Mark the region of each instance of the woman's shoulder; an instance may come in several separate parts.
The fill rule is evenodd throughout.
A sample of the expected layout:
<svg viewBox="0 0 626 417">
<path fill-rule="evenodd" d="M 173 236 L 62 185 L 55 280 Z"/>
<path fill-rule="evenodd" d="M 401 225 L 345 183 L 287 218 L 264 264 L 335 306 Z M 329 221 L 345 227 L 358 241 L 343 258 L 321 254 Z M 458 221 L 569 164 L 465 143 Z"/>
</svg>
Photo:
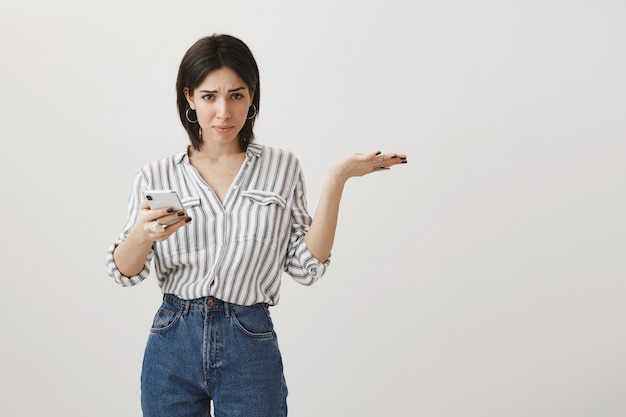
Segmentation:
<svg viewBox="0 0 626 417">
<path fill-rule="evenodd" d="M 298 158 L 292 151 L 282 148 L 274 146 L 265 145 L 257 143 L 252 143 L 248 145 L 248 150 L 251 151 L 258 156 L 264 158 L 270 157 L 273 158 L 282 158 L 292 160 L 297 163 Z"/>
</svg>

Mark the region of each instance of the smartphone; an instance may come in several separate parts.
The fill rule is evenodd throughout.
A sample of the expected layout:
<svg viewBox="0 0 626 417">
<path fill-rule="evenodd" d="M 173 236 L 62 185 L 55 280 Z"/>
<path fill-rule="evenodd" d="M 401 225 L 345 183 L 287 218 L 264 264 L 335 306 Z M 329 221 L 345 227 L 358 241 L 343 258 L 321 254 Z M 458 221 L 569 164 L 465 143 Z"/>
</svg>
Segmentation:
<svg viewBox="0 0 626 417">
<path fill-rule="evenodd" d="M 144 194 L 146 198 L 151 209 L 164 208 L 172 208 L 175 210 L 183 210 L 183 206 L 179 197 L 175 190 L 147 190 Z"/>
</svg>

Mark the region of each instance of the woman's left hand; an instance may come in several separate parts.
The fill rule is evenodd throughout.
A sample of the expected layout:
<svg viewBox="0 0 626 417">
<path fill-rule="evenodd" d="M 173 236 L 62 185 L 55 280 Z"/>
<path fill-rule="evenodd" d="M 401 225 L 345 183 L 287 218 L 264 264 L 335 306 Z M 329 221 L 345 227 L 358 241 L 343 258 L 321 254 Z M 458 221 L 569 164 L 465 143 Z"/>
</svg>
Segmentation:
<svg viewBox="0 0 626 417">
<path fill-rule="evenodd" d="M 374 172 L 387 170 L 396 165 L 407 163 L 406 154 L 373 152 L 369 154 L 356 153 L 337 162 L 331 167 L 324 187 L 321 194 L 313 220 L 308 231 L 305 236 L 305 242 L 312 255 L 321 262 L 325 262 L 328 258 L 333 245 L 337 223 L 340 202 L 345 183 L 351 177 L 363 176 Z"/>
<path fill-rule="evenodd" d="M 397 153 L 389 153 L 385 154 L 379 151 L 368 154 L 355 153 L 333 165 L 331 171 L 345 182 L 350 178 L 365 175 L 374 172 L 387 170 L 396 165 L 408 163 L 406 155 Z"/>
</svg>

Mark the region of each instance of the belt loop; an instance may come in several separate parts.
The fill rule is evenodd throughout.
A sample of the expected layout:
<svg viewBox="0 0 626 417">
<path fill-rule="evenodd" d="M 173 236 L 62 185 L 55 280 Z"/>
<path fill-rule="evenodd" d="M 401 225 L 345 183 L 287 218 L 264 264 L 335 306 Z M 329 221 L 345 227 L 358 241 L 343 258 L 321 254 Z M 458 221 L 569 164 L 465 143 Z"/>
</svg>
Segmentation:
<svg viewBox="0 0 626 417">
<path fill-rule="evenodd" d="M 224 306 L 224 310 L 225 316 L 226 318 L 230 318 L 231 312 L 231 307 L 229 303 L 225 302 L 223 302 Z"/>
<path fill-rule="evenodd" d="M 188 314 L 191 302 L 190 300 L 184 300 L 184 304 L 183 308 L 182 315 L 185 316 Z"/>
</svg>

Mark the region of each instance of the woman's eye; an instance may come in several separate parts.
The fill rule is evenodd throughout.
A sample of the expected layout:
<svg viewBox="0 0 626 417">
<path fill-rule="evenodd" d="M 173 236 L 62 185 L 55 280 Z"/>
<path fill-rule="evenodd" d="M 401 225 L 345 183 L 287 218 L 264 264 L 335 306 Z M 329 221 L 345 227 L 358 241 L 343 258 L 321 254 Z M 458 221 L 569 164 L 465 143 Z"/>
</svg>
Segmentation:
<svg viewBox="0 0 626 417">
<path fill-rule="evenodd" d="M 212 100 L 214 99 L 214 95 L 210 94 L 206 95 L 202 97 L 204 100 Z"/>
<path fill-rule="evenodd" d="M 243 98 L 243 95 L 238 93 L 236 93 L 232 95 L 232 98 L 236 100 L 239 100 Z"/>
</svg>

